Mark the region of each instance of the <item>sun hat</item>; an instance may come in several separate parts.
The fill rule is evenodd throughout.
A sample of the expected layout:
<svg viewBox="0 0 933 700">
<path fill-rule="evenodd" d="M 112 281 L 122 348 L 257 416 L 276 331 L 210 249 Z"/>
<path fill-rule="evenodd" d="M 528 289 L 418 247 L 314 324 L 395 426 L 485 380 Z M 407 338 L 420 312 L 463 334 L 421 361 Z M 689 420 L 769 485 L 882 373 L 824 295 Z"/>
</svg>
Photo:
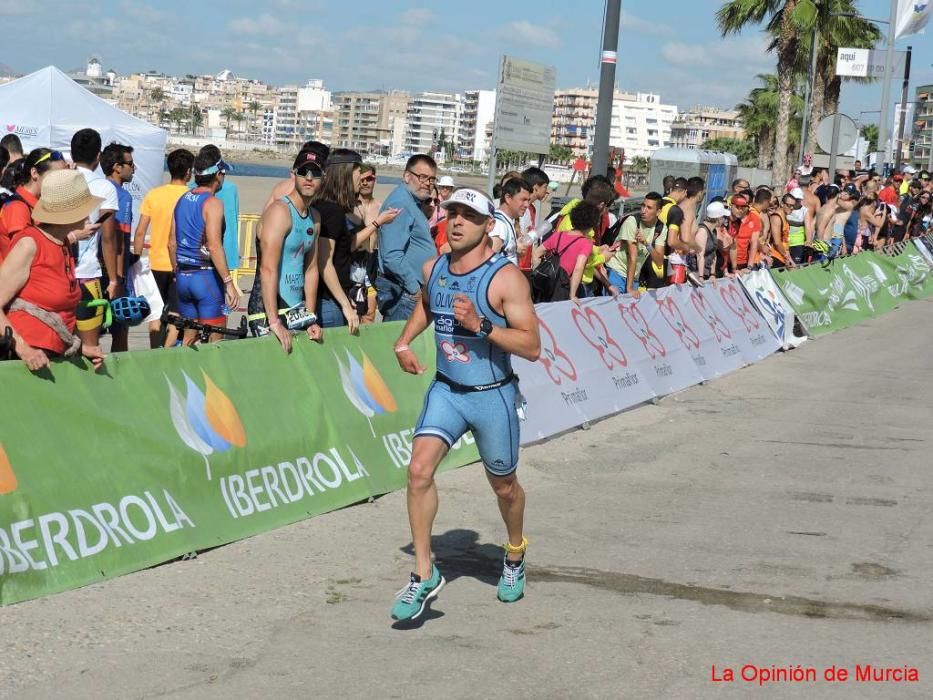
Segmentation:
<svg viewBox="0 0 933 700">
<path fill-rule="evenodd" d="M 461 188 L 453 192 L 450 198 L 440 203 L 440 207 L 445 210 L 454 204 L 464 204 L 483 216 L 492 217 L 495 215 L 495 208 L 491 200 L 483 193 L 478 190 L 470 188 Z"/>
<path fill-rule="evenodd" d="M 48 224 L 75 224 L 83 221 L 103 202 L 103 198 L 94 196 L 90 192 L 84 176 L 76 170 L 65 169 L 49 172 L 43 179 L 40 198 L 31 215 L 35 221 Z"/>
<path fill-rule="evenodd" d="M 448 175 L 444 175 L 436 183 L 437 187 L 450 187 L 452 188 L 456 186 L 454 181 L 452 177 Z"/>
</svg>

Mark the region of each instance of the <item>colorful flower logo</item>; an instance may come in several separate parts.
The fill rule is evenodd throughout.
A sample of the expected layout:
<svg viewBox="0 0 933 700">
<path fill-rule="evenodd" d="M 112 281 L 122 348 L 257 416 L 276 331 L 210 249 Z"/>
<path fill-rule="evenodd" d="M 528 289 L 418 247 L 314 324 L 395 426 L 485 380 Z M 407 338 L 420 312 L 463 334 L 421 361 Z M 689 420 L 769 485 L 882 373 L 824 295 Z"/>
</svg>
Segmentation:
<svg viewBox="0 0 933 700">
<path fill-rule="evenodd" d="M 229 397 L 221 391 L 206 373 L 202 371 L 205 387 L 204 392 L 183 372 L 187 394 L 184 398 L 166 376 L 170 397 L 170 412 L 173 424 L 180 438 L 188 447 L 197 452 L 204 458 L 208 481 L 212 478 L 210 465 L 206 457 L 215 452 L 225 452 L 233 446 L 241 448 L 246 446 L 247 440 L 241 420 L 235 407 Z"/>
<path fill-rule="evenodd" d="M 560 386 L 564 377 L 576 382 L 577 376 L 576 369 L 568 356 L 559 348 L 552 332 L 545 322 L 539 318 L 538 320 L 541 331 L 541 353 L 539 361 L 544 367 L 548 376 L 555 385 Z"/>
<path fill-rule="evenodd" d="M 362 365 L 346 348 L 346 365 L 335 352 L 334 355 L 338 368 L 344 393 L 353 406 L 367 419 L 374 438 L 375 432 L 371 420 L 374 416 L 397 411 L 397 403 L 382 377 L 365 352 L 362 353 L 363 360 Z"/>
<path fill-rule="evenodd" d="M 724 338 L 731 340 L 732 337 L 725 325 L 715 312 L 708 304 L 705 298 L 699 292 L 691 292 L 692 302 L 695 308 L 700 315 L 706 322 L 715 335 L 717 342 L 722 342 Z"/>
<path fill-rule="evenodd" d="M 738 289 L 733 281 L 720 286 L 719 290 L 721 298 L 726 305 L 741 321 L 747 332 L 751 332 L 760 328 L 760 323 L 755 312 L 751 309 L 743 292 Z"/>
<path fill-rule="evenodd" d="M 605 366 L 611 371 L 616 365 L 624 367 L 628 365 L 627 358 L 620 345 L 612 338 L 604 321 L 600 315 L 588 306 L 584 312 L 574 307 L 570 313 L 578 330 L 584 338 L 598 353 Z"/>
<path fill-rule="evenodd" d="M 628 328 L 643 345 L 650 358 L 654 361 L 659 356 L 666 357 L 666 349 L 662 342 L 650 328 L 648 323 L 638 306 L 638 302 L 634 301 L 629 304 L 619 303 L 618 307 L 622 317 Z"/>
<path fill-rule="evenodd" d="M 661 314 L 677 335 L 688 351 L 692 351 L 699 350 L 701 344 L 699 339 L 692 327 L 687 324 L 679 307 L 672 296 L 657 299 Z"/>
<path fill-rule="evenodd" d="M 452 343 L 449 341 L 443 341 L 441 344 L 441 349 L 448 361 L 455 362 L 460 362 L 466 364 L 471 361 L 469 350 L 464 343 Z"/>
<path fill-rule="evenodd" d="M 18 481 L 15 473 L 10 463 L 2 444 L 0 442 L 0 495 L 6 495 L 15 491 L 18 487 Z"/>
</svg>

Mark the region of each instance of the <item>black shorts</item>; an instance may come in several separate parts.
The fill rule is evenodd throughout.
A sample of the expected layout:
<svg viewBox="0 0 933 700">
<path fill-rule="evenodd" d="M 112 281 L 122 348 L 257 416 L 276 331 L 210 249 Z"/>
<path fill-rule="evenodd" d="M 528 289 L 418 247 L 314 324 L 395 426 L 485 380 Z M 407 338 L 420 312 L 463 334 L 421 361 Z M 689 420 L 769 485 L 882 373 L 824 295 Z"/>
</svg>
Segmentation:
<svg viewBox="0 0 933 700">
<path fill-rule="evenodd" d="M 175 279 L 175 274 L 171 271 L 161 271 L 151 270 L 165 307 L 169 312 L 177 312 L 177 295 Z"/>
</svg>

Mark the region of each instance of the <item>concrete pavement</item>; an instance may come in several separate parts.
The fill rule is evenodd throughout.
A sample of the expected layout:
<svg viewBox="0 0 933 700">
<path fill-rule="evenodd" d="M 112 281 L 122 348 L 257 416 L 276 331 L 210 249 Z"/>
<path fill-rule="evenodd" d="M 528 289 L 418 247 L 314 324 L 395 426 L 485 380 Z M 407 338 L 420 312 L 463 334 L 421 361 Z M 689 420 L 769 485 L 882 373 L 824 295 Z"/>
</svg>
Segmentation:
<svg viewBox="0 0 933 700">
<path fill-rule="evenodd" d="M 932 302 L 912 302 L 886 316 L 811 343 L 726 377 L 525 450 L 520 473 L 528 494 L 529 584 L 525 600 L 507 607 L 494 599 L 504 533 L 493 496 L 477 464 L 440 477 L 441 504 L 435 540 L 437 560 L 449 582 L 419 626 L 391 626 L 388 613 L 394 592 L 405 583 L 411 562 L 403 493 L 399 493 L 202 554 L 196 561 L 177 562 L 84 589 L 0 609 L 4 641 L 0 664 L 0 697 L 8 698 L 355 698 L 933 698 L 933 473 L 930 468 L 933 368 L 930 356 Z M 744 666 L 815 669 L 816 682 L 749 683 L 740 679 Z M 855 680 L 856 665 L 918 669 L 919 683 L 876 683 Z M 847 682 L 830 684 L 822 675 L 832 665 L 850 670 Z M 737 680 L 713 682 L 729 668 Z"/>
</svg>

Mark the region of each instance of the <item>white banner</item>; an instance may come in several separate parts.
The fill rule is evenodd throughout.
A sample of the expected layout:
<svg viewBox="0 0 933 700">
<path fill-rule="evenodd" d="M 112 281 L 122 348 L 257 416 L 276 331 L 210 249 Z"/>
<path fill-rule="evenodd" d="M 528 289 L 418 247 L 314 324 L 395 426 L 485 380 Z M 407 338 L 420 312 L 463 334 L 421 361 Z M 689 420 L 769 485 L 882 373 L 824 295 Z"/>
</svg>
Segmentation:
<svg viewBox="0 0 933 700">
<path fill-rule="evenodd" d="M 684 284 L 633 297 L 588 299 L 579 305 L 569 302 L 537 305 L 541 331 L 542 351 L 540 361 L 532 363 L 516 358 L 513 363 L 528 404 L 527 420 L 523 427 L 523 442 L 533 442 L 682 389 L 726 373 L 770 355 L 780 347 L 779 341 L 735 280 L 714 282 L 697 291 Z"/>
<path fill-rule="evenodd" d="M 933 250 L 927 246 L 931 246 L 930 236 L 929 236 L 924 239 L 914 239 L 913 243 L 915 244 L 920 253 L 930 266 L 933 267 Z"/>
<path fill-rule="evenodd" d="M 794 334 L 795 316 L 794 310 L 775 283 L 769 271 L 765 270 L 757 270 L 740 276 L 740 281 L 752 302 L 767 322 L 776 336 L 782 343 L 785 350 L 798 347 L 807 340 L 806 336 L 799 336 Z"/>
<path fill-rule="evenodd" d="M 897 12 L 896 38 L 925 33 L 925 28 L 928 23 L 931 12 L 931 0 L 899 0 Z"/>
</svg>

